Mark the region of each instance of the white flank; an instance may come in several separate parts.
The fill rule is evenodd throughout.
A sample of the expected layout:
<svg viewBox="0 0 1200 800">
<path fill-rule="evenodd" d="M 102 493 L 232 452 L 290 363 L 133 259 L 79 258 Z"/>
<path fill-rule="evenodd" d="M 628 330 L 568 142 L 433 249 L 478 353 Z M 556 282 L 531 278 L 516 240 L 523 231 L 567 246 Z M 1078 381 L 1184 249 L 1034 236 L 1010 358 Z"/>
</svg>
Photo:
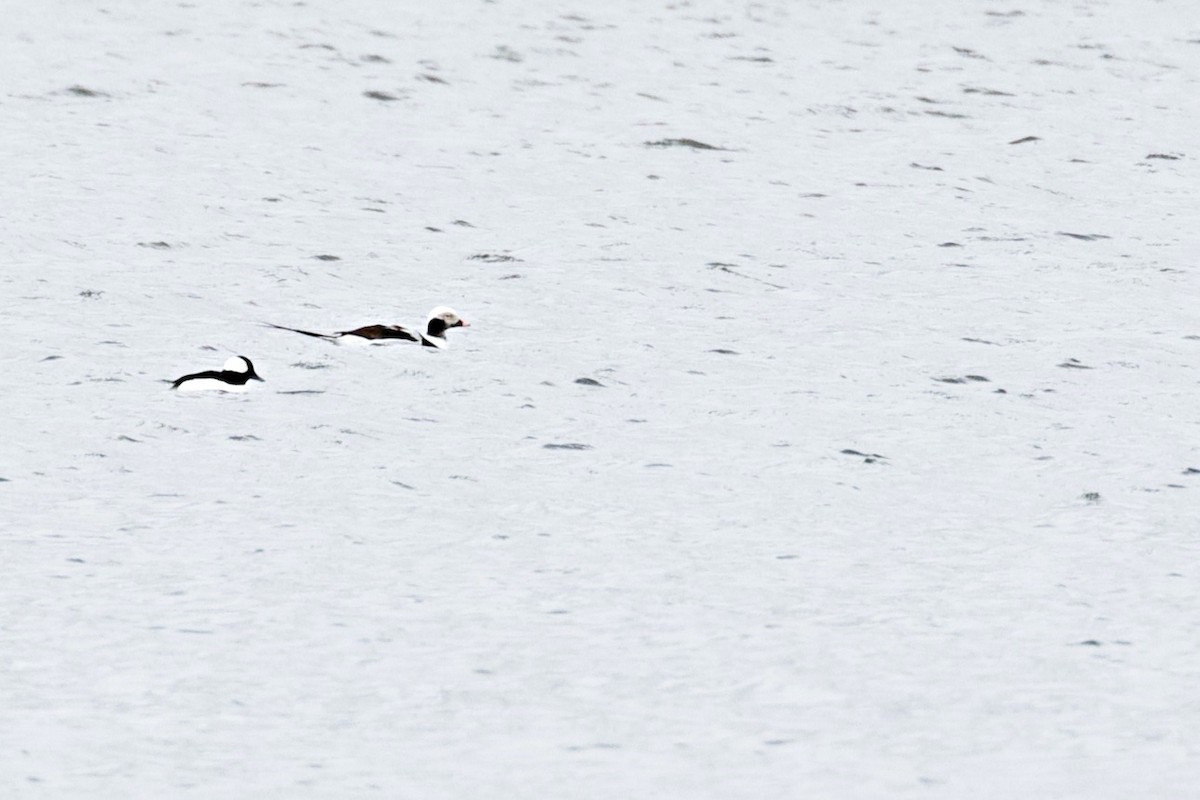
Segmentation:
<svg viewBox="0 0 1200 800">
<path fill-rule="evenodd" d="M 248 391 L 248 384 L 232 384 L 213 378 L 197 378 L 185 381 L 174 389 L 179 392 L 195 392 L 220 391 L 234 393 L 244 393 Z"/>
</svg>

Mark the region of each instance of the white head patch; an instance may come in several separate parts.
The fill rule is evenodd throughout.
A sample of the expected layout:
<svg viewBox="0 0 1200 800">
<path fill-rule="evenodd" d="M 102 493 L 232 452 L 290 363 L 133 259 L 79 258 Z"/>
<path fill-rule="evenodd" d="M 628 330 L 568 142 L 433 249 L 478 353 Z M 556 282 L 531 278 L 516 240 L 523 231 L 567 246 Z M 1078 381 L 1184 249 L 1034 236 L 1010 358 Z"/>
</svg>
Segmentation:
<svg viewBox="0 0 1200 800">
<path fill-rule="evenodd" d="M 437 318 L 443 320 L 447 326 L 455 326 L 460 320 L 458 313 L 451 308 L 446 306 L 439 306 L 430 311 L 428 318 L 433 319 Z"/>
</svg>

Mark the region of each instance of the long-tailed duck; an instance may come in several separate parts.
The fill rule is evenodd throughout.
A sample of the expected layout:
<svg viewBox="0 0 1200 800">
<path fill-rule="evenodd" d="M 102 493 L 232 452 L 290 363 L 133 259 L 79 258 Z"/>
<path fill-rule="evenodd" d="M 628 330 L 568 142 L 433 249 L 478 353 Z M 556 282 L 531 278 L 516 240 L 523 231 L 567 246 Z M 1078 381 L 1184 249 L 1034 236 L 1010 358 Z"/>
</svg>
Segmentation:
<svg viewBox="0 0 1200 800">
<path fill-rule="evenodd" d="M 246 392 L 246 384 L 251 380 L 264 381 L 256 372 L 250 359 L 240 356 L 233 356 L 225 362 L 221 371 L 206 371 L 183 376 L 173 382 L 172 388 L 181 391 L 219 390 L 229 392 Z"/>
<path fill-rule="evenodd" d="M 387 340 L 400 340 L 418 342 L 424 346 L 442 348 L 448 346 L 445 333 L 448 328 L 470 326 L 450 307 L 438 306 L 430 312 L 423 332 L 415 332 L 401 326 L 377 324 L 334 333 L 321 333 L 268 323 L 270 327 L 302 334 L 307 336 L 335 341 L 347 336 L 354 340 L 381 343 Z"/>
</svg>

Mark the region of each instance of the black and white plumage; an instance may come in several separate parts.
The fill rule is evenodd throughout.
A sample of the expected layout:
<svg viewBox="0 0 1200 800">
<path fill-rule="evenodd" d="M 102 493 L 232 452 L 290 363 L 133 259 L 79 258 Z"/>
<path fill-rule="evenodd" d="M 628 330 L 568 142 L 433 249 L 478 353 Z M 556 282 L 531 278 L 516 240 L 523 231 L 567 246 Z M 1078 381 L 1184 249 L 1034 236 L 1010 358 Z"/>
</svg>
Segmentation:
<svg viewBox="0 0 1200 800">
<path fill-rule="evenodd" d="M 448 346 L 445 333 L 449 328 L 470 326 L 452 309 L 445 306 L 439 306 L 430 311 L 424 331 L 413 331 L 398 325 L 374 324 L 335 333 L 321 333 L 268 323 L 270 327 L 336 342 L 343 339 L 354 341 L 374 343 L 382 343 L 388 340 L 398 340 L 416 342 L 424 346 L 442 348 Z"/>
<path fill-rule="evenodd" d="M 246 392 L 247 383 L 252 380 L 261 381 L 265 380 L 257 374 L 251 360 L 242 356 L 233 356 L 226 360 L 221 371 L 206 371 L 182 376 L 173 382 L 172 388 L 181 391 L 195 391 L 214 390 L 230 392 Z"/>
</svg>

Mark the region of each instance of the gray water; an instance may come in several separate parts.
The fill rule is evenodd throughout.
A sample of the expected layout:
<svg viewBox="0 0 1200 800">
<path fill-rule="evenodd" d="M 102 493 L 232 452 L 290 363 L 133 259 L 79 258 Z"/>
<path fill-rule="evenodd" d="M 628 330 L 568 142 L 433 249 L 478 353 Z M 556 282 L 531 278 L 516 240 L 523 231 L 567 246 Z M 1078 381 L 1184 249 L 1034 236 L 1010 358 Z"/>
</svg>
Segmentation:
<svg viewBox="0 0 1200 800">
<path fill-rule="evenodd" d="M 599 8 L 541 2 L 359 3 L 27 4 L 8 10 L 0 181 L 0 392 L 5 408 L 0 470 L 0 794 L 6 797 L 1188 797 L 1196 780 L 1197 545 L 1195 154 L 1200 36 L 1184 3 L 971 6 L 954 3 L 620 3 Z M 261 325 L 337 330 L 374 322 L 413 325 L 444 302 L 471 321 L 444 349 L 338 346 Z M 267 382 L 245 395 L 178 396 L 167 381 L 249 355 Z"/>
</svg>

